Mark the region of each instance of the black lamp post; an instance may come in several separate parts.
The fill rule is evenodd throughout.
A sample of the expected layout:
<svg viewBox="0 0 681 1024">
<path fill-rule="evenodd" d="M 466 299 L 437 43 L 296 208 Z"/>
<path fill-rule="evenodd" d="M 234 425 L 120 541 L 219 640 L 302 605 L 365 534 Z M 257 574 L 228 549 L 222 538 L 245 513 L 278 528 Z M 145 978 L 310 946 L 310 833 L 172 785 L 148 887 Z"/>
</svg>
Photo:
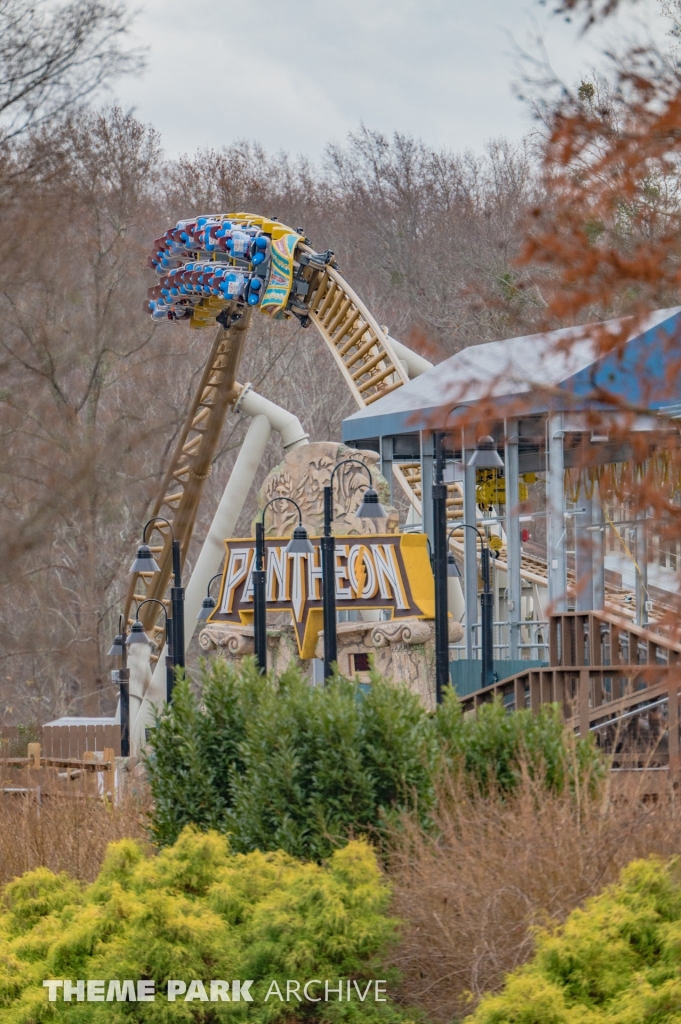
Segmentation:
<svg viewBox="0 0 681 1024">
<path fill-rule="evenodd" d="M 490 685 L 494 682 L 493 655 L 493 610 L 494 600 L 490 583 L 490 550 L 488 544 L 483 544 L 482 535 L 477 531 L 481 538 L 481 563 L 483 583 L 483 591 L 481 595 L 481 625 L 482 687 Z M 475 450 L 468 465 L 478 470 L 503 468 L 503 462 L 496 449 L 496 442 L 492 436 L 486 435 L 478 439 Z"/>
<path fill-rule="evenodd" d="M 170 530 L 172 541 L 172 559 L 173 585 L 171 589 L 171 616 L 168 615 L 163 605 L 166 619 L 166 643 L 174 668 L 185 668 L 184 615 L 184 590 L 181 577 L 181 555 L 180 542 L 174 538 L 172 526 L 167 519 L 157 516 L 149 520 L 144 527 L 142 541 L 130 571 L 132 573 L 155 573 L 161 571 L 146 541 L 147 529 L 156 522 L 164 522 Z M 169 691 L 168 700 L 171 701 L 172 685 Z"/>
<path fill-rule="evenodd" d="M 127 637 L 124 616 L 119 615 L 119 630 L 108 653 L 109 657 L 121 657 L 121 668 L 112 672 L 112 681 L 117 682 L 119 686 L 119 699 L 121 738 L 121 757 L 130 757 L 130 728 L 129 705 L 129 671 L 127 667 L 127 650 L 126 641 Z"/>
<path fill-rule="evenodd" d="M 333 517 L 333 484 L 335 473 L 340 467 L 350 463 L 358 464 L 369 476 L 369 486 L 364 492 L 362 502 L 355 515 L 359 518 L 377 519 L 387 518 L 387 514 L 379 500 L 378 492 L 374 489 L 372 474 L 366 465 L 358 459 L 351 458 L 338 463 L 331 472 L 329 484 L 324 487 L 324 520 L 323 535 L 321 539 L 323 598 L 324 655 L 324 680 L 328 679 L 332 672 L 331 666 L 337 662 L 336 597 L 335 558 L 335 539 L 332 535 L 331 528 Z"/>
<path fill-rule="evenodd" d="M 132 624 L 130 632 L 125 642 L 127 646 L 139 643 L 151 645 L 151 642 L 145 631 L 142 623 L 139 618 L 140 609 L 147 603 L 156 603 L 162 608 L 165 618 L 167 638 L 171 624 L 165 606 L 162 601 L 153 598 L 144 600 L 137 606 L 136 619 Z M 165 659 L 166 665 L 166 698 L 168 703 L 172 703 L 172 696 L 175 674 L 173 658 L 168 654 Z"/>
<path fill-rule="evenodd" d="M 443 482 L 445 433 L 436 433 L 433 438 L 435 451 L 434 474 L 432 490 L 433 518 L 433 553 L 432 557 L 435 597 L 435 678 L 436 704 L 442 703 L 445 689 L 450 683 L 449 654 L 448 605 L 448 594 L 447 577 L 448 571 L 446 521 L 447 484 Z"/>
<path fill-rule="evenodd" d="M 294 505 L 298 513 L 299 520 L 292 537 L 285 549 L 287 554 L 311 554 L 314 550 L 302 521 L 301 509 L 294 499 L 286 496 L 275 496 L 265 504 L 260 520 L 255 523 L 256 536 L 254 569 L 252 574 L 254 607 L 254 647 L 256 659 L 260 673 L 264 675 L 267 671 L 266 593 L 266 570 L 264 566 L 265 546 L 264 522 L 267 508 L 278 501 L 288 502 Z"/>
<path fill-rule="evenodd" d="M 203 600 L 202 605 L 197 617 L 197 622 L 203 622 L 209 619 L 209 618 L 216 606 L 216 602 L 210 593 L 210 588 L 215 580 L 222 577 L 223 573 L 219 572 L 212 577 L 208 583 L 206 596 Z"/>
<path fill-rule="evenodd" d="M 480 539 L 481 547 L 481 564 L 483 588 L 481 596 L 481 687 L 485 687 L 494 683 L 493 650 L 493 620 L 494 596 L 491 590 L 490 571 L 490 550 L 481 531 L 475 525 L 460 523 L 453 529 L 466 528 L 474 530 Z M 467 605 L 470 613 L 472 598 L 466 595 Z"/>
</svg>

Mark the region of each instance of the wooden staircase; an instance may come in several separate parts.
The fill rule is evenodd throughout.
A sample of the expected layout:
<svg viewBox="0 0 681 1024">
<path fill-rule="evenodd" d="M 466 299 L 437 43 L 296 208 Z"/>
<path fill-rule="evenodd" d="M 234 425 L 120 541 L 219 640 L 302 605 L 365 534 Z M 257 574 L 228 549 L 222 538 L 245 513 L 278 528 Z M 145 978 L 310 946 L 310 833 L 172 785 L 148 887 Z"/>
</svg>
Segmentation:
<svg viewBox="0 0 681 1024">
<path fill-rule="evenodd" d="M 600 746 L 623 747 L 611 751 L 614 762 L 626 761 L 626 767 L 647 767 L 651 757 L 674 769 L 679 768 L 679 690 L 681 686 L 681 643 L 641 627 L 609 612 L 592 611 L 585 613 L 570 612 L 552 616 L 549 625 L 549 667 L 528 669 L 499 680 L 492 685 L 460 699 L 465 711 L 473 711 L 484 703 L 500 698 L 508 709 L 530 708 L 536 712 L 543 704 L 556 703 L 562 707 L 566 724 L 582 736 L 595 732 Z M 627 749 L 623 738 L 631 739 L 631 725 L 657 741 L 654 751 L 649 744 L 639 751 Z M 647 723 L 644 730 L 639 729 L 641 720 Z"/>
</svg>

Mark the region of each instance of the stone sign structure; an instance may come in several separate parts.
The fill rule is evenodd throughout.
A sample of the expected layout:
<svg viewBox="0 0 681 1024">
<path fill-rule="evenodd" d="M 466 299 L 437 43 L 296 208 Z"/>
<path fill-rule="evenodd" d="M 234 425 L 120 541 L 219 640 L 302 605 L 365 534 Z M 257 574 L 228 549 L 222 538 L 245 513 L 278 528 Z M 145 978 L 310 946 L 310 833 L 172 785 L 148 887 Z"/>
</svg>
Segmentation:
<svg viewBox="0 0 681 1024">
<path fill-rule="evenodd" d="M 370 451 L 352 449 L 338 442 L 314 442 L 287 453 L 283 461 L 268 474 L 258 494 L 258 506 L 261 510 L 269 500 L 279 495 L 291 498 L 300 506 L 303 523 L 310 535 L 321 536 L 323 528 L 323 489 L 328 483 L 331 473 L 338 464 L 354 458 L 369 468 L 380 500 L 388 513 L 388 521 L 359 519 L 355 514 L 361 503 L 363 493 L 369 483 L 367 473 L 355 463 L 348 463 L 335 473 L 333 489 L 334 505 L 333 533 L 337 535 L 364 535 L 372 533 L 397 533 L 399 526 L 399 513 L 390 504 L 390 491 L 388 483 L 380 473 L 378 453 Z M 266 517 L 265 530 L 267 536 L 290 536 L 298 520 L 296 510 L 290 502 L 281 502 L 269 507 Z"/>
<path fill-rule="evenodd" d="M 356 450 L 334 442 L 316 442 L 289 452 L 281 463 L 268 474 L 258 495 L 258 507 L 262 509 L 268 501 L 279 495 L 293 498 L 300 507 L 303 523 L 312 537 L 321 535 L 323 528 L 323 490 L 335 466 L 350 458 L 358 460 L 369 468 L 381 502 L 388 513 L 388 521 L 359 519 L 355 514 L 368 484 L 368 476 L 355 462 L 341 468 L 334 477 L 334 535 L 362 535 L 398 533 L 399 517 L 397 510 L 390 505 L 389 485 L 378 469 L 378 455 L 372 451 Z M 341 674 L 368 680 L 369 657 L 379 673 L 389 679 L 406 684 L 428 708 L 434 708 L 434 625 L 432 620 L 414 617 L 386 620 L 380 611 L 367 610 L 354 613 L 358 620 L 338 623 L 338 663 Z M 234 622 L 210 622 L 200 633 L 199 642 L 202 649 L 234 662 L 254 652 L 253 625 Z M 277 675 L 293 662 L 309 672 L 309 662 L 300 662 L 294 628 L 288 615 L 268 617 L 268 664 Z M 265 526 L 268 537 L 289 537 L 298 521 L 296 509 L 287 501 L 268 506 Z M 450 624 L 450 641 L 461 640 L 463 628 L 453 620 Z M 315 654 L 320 658 L 324 639 L 321 634 Z"/>
</svg>

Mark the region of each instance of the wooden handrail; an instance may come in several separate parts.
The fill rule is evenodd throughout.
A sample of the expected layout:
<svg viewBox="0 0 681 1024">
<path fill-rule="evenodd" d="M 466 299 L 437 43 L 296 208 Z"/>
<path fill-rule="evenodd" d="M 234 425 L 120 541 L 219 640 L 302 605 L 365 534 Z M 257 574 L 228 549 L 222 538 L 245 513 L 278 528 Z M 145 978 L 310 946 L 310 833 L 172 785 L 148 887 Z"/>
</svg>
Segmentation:
<svg viewBox="0 0 681 1024">
<path fill-rule="evenodd" d="M 50 767 L 68 769 L 81 769 L 92 772 L 110 771 L 116 766 L 110 761 L 95 761 L 75 759 L 47 758 L 41 756 L 39 767 Z M 18 757 L 14 758 L 0 758 L 0 767 L 34 767 L 34 760 L 30 757 L 23 758 Z"/>
</svg>

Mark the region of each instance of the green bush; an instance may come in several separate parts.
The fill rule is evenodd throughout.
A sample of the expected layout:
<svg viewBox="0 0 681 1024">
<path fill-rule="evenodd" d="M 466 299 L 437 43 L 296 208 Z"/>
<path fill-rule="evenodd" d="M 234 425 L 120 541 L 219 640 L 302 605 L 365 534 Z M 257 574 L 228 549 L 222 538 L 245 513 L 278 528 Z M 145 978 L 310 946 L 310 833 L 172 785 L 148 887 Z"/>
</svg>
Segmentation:
<svg viewBox="0 0 681 1024">
<path fill-rule="evenodd" d="M 557 707 L 508 715 L 500 704 L 484 706 L 476 716 L 464 717 L 452 690 L 434 716 L 425 711 L 414 694 L 375 677 L 366 693 L 356 683 L 338 677 L 326 688 L 311 688 L 297 671 L 289 671 L 278 681 L 258 674 L 251 659 L 238 669 L 216 658 L 204 670 L 201 701 L 183 678 L 176 683 L 173 705 L 158 716 L 151 738 L 147 767 L 154 803 L 152 834 L 159 846 L 174 842 L 186 824 L 229 833 L 232 847 L 239 852 L 282 849 L 295 857 L 321 859 L 355 835 L 372 834 L 397 820 L 401 813 L 413 808 L 426 826 L 443 764 L 462 769 L 481 787 L 494 777 L 503 793 L 514 787 L 524 760 L 552 786 L 561 787 L 579 768 L 592 768 L 600 762 L 591 742 L 569 741 Z"/>
<path fill-rule="evenodd" d="M 536 713 L 526 709 L 508 714 L 501 701 L 482 704 L 473 715 L 464 716 L 454 691 L 449 689 L 433 721 L 443 755 L 449 765 L 460 764 L 468 777 L 485 792 L 493 781 L 502 793 L 511 791 L 516 787 L 522 771 L 527 771 L 532 778 L 541 779 L 552 791 L 559 792 L 577 780 L 594 784 L 605 775 L 605 766 L 591 738 L 584 740 L 574 738 L 564 727 L 562 711 L 558 704 L 543 704 Z"/>
<path fill-rule="evenodd" d="M 428 718 L 415 696 L 377 681 L 366 694 L 354 683 L 339 678 L 326 688 L 311 688 L 296 670 L 288 672 L 278 681 L 260 676 L 251 660 L 238 670 L 216 659 L 205 672 L 201 703 L 183 679 L 175 685 L 173 706 L 160 715 L 151 736 L 147 767 L 154 803 L 152 834 L 160 845 L 173 842 L 186 823 L 228 832 L 235 851 L 282 849 L 296 857 L 323 859 L 352 835 L 365 833 L 396 812 L 417 803 L 424 813 L 432 803 L 433 768 L 438 752 L 437 741 Z"/>
<path fill-rule="evenodd" d="M 574 911 L 559 930 L 538 932 L 536 953 L 532 961 L 509 976 L 502 994 L 486 996 L 466 1024 L 649 1024 L 676 1024 L 681 1018 L 681 976 L 679 970 L 681 943 L 681 863 L 678 858 L 665 865 L 661 860 L 634 861 L 623 871 L 619 882 L 587 902 L 584 909 Z"/>
<path fill-rule="evenodd" d="M 0 913 L 0 1020 L 5 1024 L 38 1024 L 66 1014 L 77 1024 L 113 1020 L 136 1022 L 206 1022 L 240 1018 L 264 1024 L 301 1015 L 313 1021 L 399 1022 L 404 1016 L 389 999 L 377 1002 L 375 984 L 364 1002 L 346 1000 L 348 979 L 365 994 L 368 981 L 386 978 L 376 959 L 393 937 L 396 922 L 385 914 L 390 894 L 371 849 L 359 840 L 334 853 L 326 867 L 297 862 L 283 852 L 232 855 L 226 837 L 186 829 L 175 845 L 148 859 L 131 839 L 111 844 L 97 881 L 83 890 L 67 876 L 38 869 L 7 885 Z M 49 1002 L 44 979 L 103 980 L 106 995 L 110 981 L 154 979 L 156 995 L 154 1002 L 65 1002 L 56 989 L 57 1002 Z M 210 995 L 209 980 L 250 981 L 252 1001 L 213 1002 L 166 999 L 167 980 L 202 981 Z M 285 997 L 287 980 L 327 980 L 334 989 L 343 978 L 343 1002 L 330 992 L 330 1001 L 298 1003 L 292 991 L 290 1003 L 278 999 L 273 980 Z"/>
</svg>

